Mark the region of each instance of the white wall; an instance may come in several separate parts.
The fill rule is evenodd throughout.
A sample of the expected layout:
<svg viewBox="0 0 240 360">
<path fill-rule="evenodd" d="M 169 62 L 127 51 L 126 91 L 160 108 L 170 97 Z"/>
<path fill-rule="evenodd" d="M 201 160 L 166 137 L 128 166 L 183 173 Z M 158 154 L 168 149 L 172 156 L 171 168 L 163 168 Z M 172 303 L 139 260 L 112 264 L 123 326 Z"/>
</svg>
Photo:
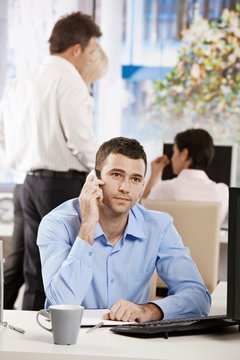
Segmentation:
<svg viewBox="0 0 240 360">
<path fill-rule="evenodd" d="M 98 116 L 98 122 L 97 133 L 100 143 L 112 137 L 121 135 L 121 117 L 122 113 L 121 98 L 121 88 L 122 84 L 121 75 L 121 43 L 122 21 L 122 16 L 121 18 L 123 2 L 122 0 L 102 0 L 101 4 L 100 25 L 103 35 L 100 42 L 109 59 L 109 66 L 107 74 L 104 77 L 99 83 Z"/>
</svg>

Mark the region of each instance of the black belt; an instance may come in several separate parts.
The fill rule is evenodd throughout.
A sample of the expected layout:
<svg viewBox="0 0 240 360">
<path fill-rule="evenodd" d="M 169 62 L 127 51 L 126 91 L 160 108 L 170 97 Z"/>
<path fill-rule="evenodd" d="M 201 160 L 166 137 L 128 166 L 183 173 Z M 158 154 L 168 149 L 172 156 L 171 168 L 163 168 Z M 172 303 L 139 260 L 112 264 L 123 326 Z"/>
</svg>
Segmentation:
<svg viewBox="0 0 240 360">
<path fill-rule="evenodd" d="M 88 173 L 75 170 L 70 170 L 66 172 L 48 170 L 43 169 L 30 171 L 27 174 L 27 175 L 36 176 L 48 177 L 53 178 L 69 178 L 67 179 L 74 178 L 82 178 L 87 176 L 87 174 Z"/>
</svg>

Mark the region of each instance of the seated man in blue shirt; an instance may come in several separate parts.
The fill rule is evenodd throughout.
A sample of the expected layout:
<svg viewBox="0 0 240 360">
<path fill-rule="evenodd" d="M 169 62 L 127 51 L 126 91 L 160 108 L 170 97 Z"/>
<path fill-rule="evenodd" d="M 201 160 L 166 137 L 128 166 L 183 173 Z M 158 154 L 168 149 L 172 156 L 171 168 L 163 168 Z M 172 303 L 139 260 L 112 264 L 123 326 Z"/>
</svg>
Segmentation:
<svg viewBox="0 0 240 360">
<path fill-rule="evenodd" d="M 88 177 L 79 197 L 63 203 L 45 216 L 40 224 L 37 241 L 41 256 L 43 280 L 46 296 L 46 306 L 59 303 L 80 304 L 87 308 L 108 308 L 109 312 L 105 315 L 105 319 L 141 322 L 151 320 L 208 315 L 211 299 L 198 271 L 173 224 L 173 220 L 168 214 L 145 209 L 137 203 L 142 193 L 147 163 L 146 155 L 143 148 L 137 140 L 120 137 L 116 137 L 102 144 L 96 155 L 96 171 L 98 178 L 92 175 Z M 169 290 L 166 298 L 149 303 L 149 282 L 155 269 L 167 285 Z"/>
</svg>

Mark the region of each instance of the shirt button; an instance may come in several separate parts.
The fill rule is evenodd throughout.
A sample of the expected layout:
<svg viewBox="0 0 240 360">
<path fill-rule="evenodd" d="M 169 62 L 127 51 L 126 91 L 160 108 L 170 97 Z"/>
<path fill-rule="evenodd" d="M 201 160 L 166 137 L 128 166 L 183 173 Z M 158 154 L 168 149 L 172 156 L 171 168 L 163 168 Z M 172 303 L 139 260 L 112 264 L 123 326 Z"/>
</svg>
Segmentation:
<svg viewBox="0 0 240 360">
<path fill-rule="evenodd" d="M 111 283 L 114 283 L 115 280 L 113 279 L 111 279 Z"/>
<path fill-rule="evenodd" d="M 91 250 L 89 253 L 89 256 L 92 256 L 93 252 Z"/>
</svg>

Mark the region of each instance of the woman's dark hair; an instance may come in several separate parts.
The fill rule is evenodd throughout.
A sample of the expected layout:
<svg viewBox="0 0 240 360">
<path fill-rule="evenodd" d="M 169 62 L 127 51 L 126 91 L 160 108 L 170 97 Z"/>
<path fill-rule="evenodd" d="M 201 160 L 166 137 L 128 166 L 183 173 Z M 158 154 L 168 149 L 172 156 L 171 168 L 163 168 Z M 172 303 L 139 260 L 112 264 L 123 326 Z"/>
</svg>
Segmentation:
<svg viewBox="0 0 240 360">
<path fill-rule="evenodd" d="M 107 141 L 102 144 L 97 152 L 96 157 L 96 169 L 100 171 L 101 171 L 103 164 L 106 159 L 111 153 L 116 154 L 121 154 L 129 158 L 134 159 L 143 159 L 143 160 L 145 164 L 145 172 L 146 174 L 147 164 L 147 159 L 146 154 L 143 147 L 136 139 L 132 139 L 124 137 L 116 137 Z"/>
<path fill-rule="evenodd" d="M 189 167 L 191 169 L 200 169 L 206 171 L 213 158 L 214 154 L 214 147 L 213 140 L 210 134 L 206 130 L 202 129 L 189 129 L 185 131 L 178 133 L 175 137 L 174 142 L 179 150 L 180 151 L 184 150 L 185 148 L 188 149 L 189 154 L 189 158 L 191 158 L 191 163 Z"/>
<path fill-rule="evenodd" d="M 52 33 L 49 39 L 50 47 L 50 54 L 62 53 L 70 47 L 77 44 L 80 44 L 83 52 L 92 37 L 99 37 L 102 35 L 99 27 L 93 20 L 89 15 L 84 14 L 80 12 L 76 12 L 69 15 L 64 16 L 57 21 L 53 28 Z"/>
</svg>

